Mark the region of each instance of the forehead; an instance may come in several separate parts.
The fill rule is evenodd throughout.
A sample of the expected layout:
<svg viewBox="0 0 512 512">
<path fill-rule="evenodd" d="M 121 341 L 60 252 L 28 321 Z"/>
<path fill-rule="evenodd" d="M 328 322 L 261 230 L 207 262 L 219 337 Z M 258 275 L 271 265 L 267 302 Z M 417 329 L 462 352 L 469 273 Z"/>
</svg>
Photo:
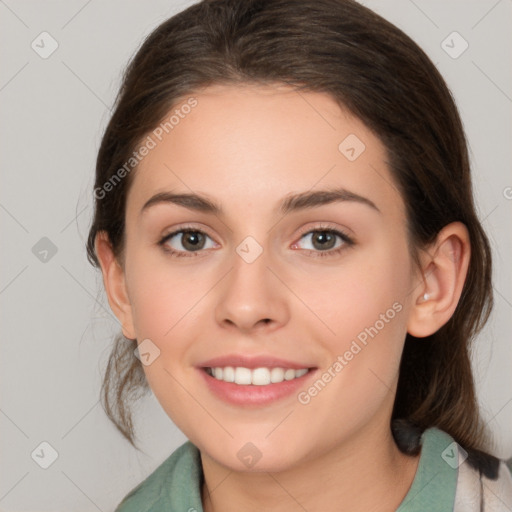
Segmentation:
<svg viewBox="0 0 512 512">
<path fill-rule="evenodd" d="M 215 85 L 184 97 L 174 105 L 161 124 L 148 134 L 153 147 L 138 164 L 128 198 L 128 208 L 140 210 L 147 199 L 156 193 L 173 190 L 185 193 L 202 192 L 236 208 L 250 204 L 263 210 L 291 192 L 302 192 L 318 188 L 344 187 L 355 193 L 367 196 L 382 209 L 401 208 L 401 200 L 388 169 L 386 150 L 382 143 L 360 120 L 338 105 L 335 100 L 325 93 L 296 91 L 287 86 Z"/>
</svg>

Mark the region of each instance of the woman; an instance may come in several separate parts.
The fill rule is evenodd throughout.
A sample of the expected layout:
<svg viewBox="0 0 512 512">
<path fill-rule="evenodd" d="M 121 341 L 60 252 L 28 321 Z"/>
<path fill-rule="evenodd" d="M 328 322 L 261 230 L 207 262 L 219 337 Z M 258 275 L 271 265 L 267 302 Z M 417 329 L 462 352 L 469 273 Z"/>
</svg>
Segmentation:
<svg viewBox="0 0 512 512">
<path fill-rule="evenodd" d="M 103 389 L 107 413 L 133 445 L 133 429 L 127 409 L 132 392 L 151 389 L 168 415 L 189 439 L 122 501 L 117 511 L 196 510 L 351 510 L 505 510 L 512 507 L 512 478 L 504 463 L 489 453 L 490 438 L 478 410 L 469 355 L 470 342 L 486 321 L 492 306 L 491 255 L 488 240 L 475 213 L 466 143 L 460 118 L 447 86 L 428 57 L 408 36 L 372 11 L 351 0 L 265 1 L 214 0 L 197 3 L 163 23 L 149 36 L 130 63 L 98 155 L 95 186 L 96 210 L 87 245 L 90 261 L 101 268 L 109 303 L 123 327 L 110 358 Z"/>
</svg>

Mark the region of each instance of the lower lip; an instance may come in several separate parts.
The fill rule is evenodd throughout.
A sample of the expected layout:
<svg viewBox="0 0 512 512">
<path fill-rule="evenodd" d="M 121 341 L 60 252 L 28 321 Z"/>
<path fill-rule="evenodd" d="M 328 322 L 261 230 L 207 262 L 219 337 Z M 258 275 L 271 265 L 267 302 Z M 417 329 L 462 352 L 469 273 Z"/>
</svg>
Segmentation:
<svg viewBox="0 0 512 512">
<path fill-rule="evenodd" d="M 284 398 L 296 393 L 315 372 L 316 370 L 312 369 L 303 376 L 291 380 L 265 385 L 239 385 L 216 379 L 208 374 L 203 368 L 199 368 L 199 371 L 202 375 L 209 389 L 218 397 L 231 404 L 239 406 L 263 406 Z"/>
</svg>

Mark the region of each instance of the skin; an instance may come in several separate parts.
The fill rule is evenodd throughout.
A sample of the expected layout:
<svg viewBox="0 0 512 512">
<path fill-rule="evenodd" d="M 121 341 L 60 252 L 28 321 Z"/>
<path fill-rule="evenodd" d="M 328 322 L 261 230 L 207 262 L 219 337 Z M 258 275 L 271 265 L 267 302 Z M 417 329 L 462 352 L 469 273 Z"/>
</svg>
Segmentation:
<svg viewBox="0 0 512 512">
<path fill-rule="evenodd" d="M 359 120 L 340 108 L 328 94 L 297 92 L 285 86 L 214 86 L 193 94 L 199 104 L 142 160 L 135 173 L 126 206 L 126 244 L 123 262 L 116 261 L 105 234 L 98 235 L 96 245 L 108 298 L 126 337 L 139 340 L 150 339 L 161 353 L 144 371 L 155 396 L 173 421 L 200 450 L 205 480 L 202 492 L 204 511 L 390 511 L 398 508 L 414 478 L 419 458 L 403 455 L 394 443 L 389 426 L 396 389 L 400 357 L 407 332 L 419 337 L 432 334 L 450 319 L 459 300 L 468 266 L 470 249 L 467 229 L 460 222 L 445 226 L 433 244 L 420 253 L 421 268 L 414 267 L 407 243 L 405 208 L 386 163 L 386 150 L 378 138 Z M 372 326 L 396 302 L 403 307 L 308 404 L 299 404 L 296 394 L 265 407 L 253 408 L 230 405 L 210 394 L 195 366 L 204 360 L 229 353 L 269 354 L 318 366 L 317 375 L 328 369 L 366 327 Z M 355 201 L 336 202 L 281 216 L 276 207 L 290 194 L 341 186 L 372 201 L 381 212 Z M 206 194 L 225 210 L 222 215 L 194 211 L 171 203 L 156 205 L 140 213 L 148 198 L 161 191 Z M 356 242 L 336 255 L 319 257 L 326 249 L 308 232 L 327 226 L 348 233 Z M 157 242 L 185 223 L 208 234 L 196 257 L 184 235 L 177 234 L 166 246 L 193 256 L 171 257 Z M 356 160 L 350 161 L 337 148 L 349 134 L 355 134 L 367 147 Z M 262 254 L 249 265 L 235 250 L 248 235 L 261 246 Z M 248 441 L 254 444 L 263 456 L 249 469 L 236 455 Z M 331 252 L 345 243 L 338 237 L 326 248 Z"/>
</svg>

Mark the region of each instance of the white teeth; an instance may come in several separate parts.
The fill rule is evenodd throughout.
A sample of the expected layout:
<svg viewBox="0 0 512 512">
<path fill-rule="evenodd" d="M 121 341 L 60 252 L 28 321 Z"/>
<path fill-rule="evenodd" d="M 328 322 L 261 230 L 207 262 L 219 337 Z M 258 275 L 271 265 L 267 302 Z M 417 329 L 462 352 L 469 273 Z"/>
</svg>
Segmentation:
<svg viewBox="0 0 512 512">
<path fill-rule="evenodd" d="M 272 383 L 278 383 L 283 381 L 284 379 L 284 370 L 281 368 L 272 368 L 270 372 L 270 379 Z"/>
<path fill-rule="evenodd" d="M 268 385 L 272 383 L 279 383 L 285 380 L 291 380 L 305 375 L 309 370 L 305 368 L 297 370 L 293 369 L 275 368 L 270 368 L 261 367 L 253 370 L 243 367 L 223 367 L 207 368 L 206 372 L 218 380 L 222 380 L 226 382 L 233 382 L 239 385 Z"/>
<path fill-rule="evenodd" d="M 235 380 L 235 371 L 233 367 L 227 367 L 223 369 L 223 375 L 222 377 L 224 381 L 229 382 L 234 382 Z"/>
<path fill-rule="evenodd" d="M 246 368 L 241 367 L 237 367 L 235 370 L 234 382 L 238 384 L 247 385 L 251 384 L 251 370 Z"/>
<path fill-rule="evenodd" d="M 271 383 L 270 372 L 268 368 L 257 368 L 252 371 L 251 379 L 251 383 L 255 385 L 267 385 Z"/>
<path fill-rule="evenodd" d="M 284 373 L 284 379 L 287 380 L 292 380 L 294 377 L 295 379 L 295 370 L 293 369 L 287 369 Z"/>
</svg>

